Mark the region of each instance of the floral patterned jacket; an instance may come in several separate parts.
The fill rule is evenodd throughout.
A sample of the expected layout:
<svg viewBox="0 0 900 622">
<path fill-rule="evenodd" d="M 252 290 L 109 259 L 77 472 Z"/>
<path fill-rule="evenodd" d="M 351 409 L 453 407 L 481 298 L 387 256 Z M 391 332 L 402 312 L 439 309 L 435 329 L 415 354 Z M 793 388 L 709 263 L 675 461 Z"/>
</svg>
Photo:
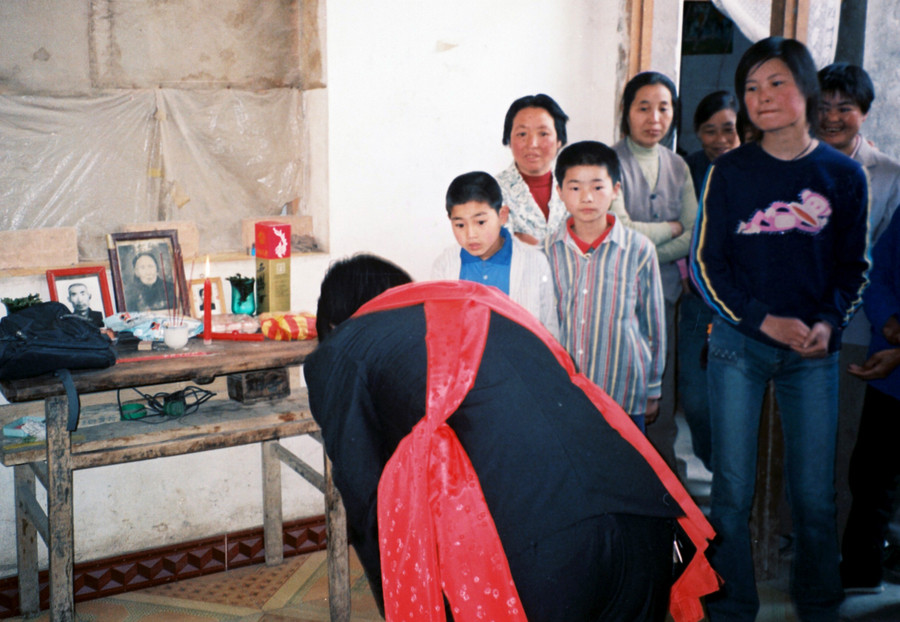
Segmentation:
<svg viewBox="0 0 900 622">
<path fill-rule="evenodd" d="M 504 205 L 509 206 L 510 214 L 507 226 L 512 233 L 525 233 L 534 237 L 540 242 L 550 233 L 557 229 L 566 216 L 566 208 L 556 192 L 556 187 L 552 189 L 549 204 L 549 219 L 545 220 L 542 212 L 531 194 L 529 187 L 520 174 L 514 161 L 509 167 L 497 175 L 497 179 L 502 191 Z"/>
</svg>

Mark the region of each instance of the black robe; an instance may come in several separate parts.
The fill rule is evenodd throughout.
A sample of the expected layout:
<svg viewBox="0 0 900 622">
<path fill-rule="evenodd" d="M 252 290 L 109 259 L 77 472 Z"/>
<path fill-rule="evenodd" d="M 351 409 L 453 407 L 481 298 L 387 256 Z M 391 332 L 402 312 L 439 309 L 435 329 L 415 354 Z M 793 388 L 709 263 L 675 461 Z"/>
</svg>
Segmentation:
<svg viewBox="0 0 900 622">
<path fill-rule="evenodd" d="M 448 421 L 474 466 L 529 620 L 617 619 L 618 602 L 636 582 L 671 581 L 671 575 L 660 578 L 671 559 L 671 518 L 684 514 L 642 455 L 611 426 L 536 335 L 514 321 L 492 311 L 487 341 L 473 388 Z M 377 523 L 377 490 L 382 471 L 399 443 L 424 415 L 426 374 L 425 315 L 421 305 L 368 314 L 345 322 L 308 358 L 304 366 L 312 412 L 322 429 L 326 450 L 334 465 L 334 478 L 347 510 L 349 536 L 379 598 L 380 570 Z M 615 524 L 620 516 L 647 517 Z M 649 591 L 637 595 L 639 601 L 647 600 Z M 640 532 L 637 536 L 625 534 L 634 527 Z M 645 588 L 657 595 L 659 586 Z"/>
</svg>

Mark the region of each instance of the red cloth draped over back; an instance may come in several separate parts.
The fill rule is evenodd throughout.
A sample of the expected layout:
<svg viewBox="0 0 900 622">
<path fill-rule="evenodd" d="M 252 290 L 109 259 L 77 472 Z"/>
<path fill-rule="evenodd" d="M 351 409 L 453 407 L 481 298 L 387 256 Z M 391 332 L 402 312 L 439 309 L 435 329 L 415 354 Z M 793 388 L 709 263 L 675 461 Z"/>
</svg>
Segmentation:
<svg viewBox="0 0 900 622">
<path fill-rule="evenodd" d="M 677 478 L 631 420 L 611 398 L 576 370 L 569 356 L 534 317 L 497 290 L 461 281 L 412 284 L 394 288 L 363 306 L 356 315 L 420 304 L 424 304 L 426 318 L 427 378 L 426 415 L 400 443 L 382 473 L 378 490 L 379 541 L 386 620 L 445 620 L 442 591 L 457 619 L 525 620 L 506 557 L 471 462 L 446 420 L 456 411 L 475 381 L 486 341 L 491 310 L 513 320 L 538 336 L 611 426 L 643 456 L 685 514 L 677 520 L 696 548 L 696 553 L 673 586 L 670 595 L 670 612 L 676 622 L 694 622 L 704 617 L 699 598 L 718 589 L 718 578 L 704 557 L 713 529 Z"/>
</svg>

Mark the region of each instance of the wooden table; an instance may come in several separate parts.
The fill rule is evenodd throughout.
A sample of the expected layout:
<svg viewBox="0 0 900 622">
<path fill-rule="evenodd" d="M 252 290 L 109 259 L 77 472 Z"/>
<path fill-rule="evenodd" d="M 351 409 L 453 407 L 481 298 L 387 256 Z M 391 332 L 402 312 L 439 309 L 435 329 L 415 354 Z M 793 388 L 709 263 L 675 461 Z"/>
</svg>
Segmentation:
<svg viewBox="0 0 900 622">
<path fill-rule="evenodd" d="M 261 443 L 262 455 L 265 559 L 268 566 L 283 562 L 281 461 L 325 493 L 331 620 L 349 620 L 350 602 L 346 523 L 343 507 L 331 478 L 331 466 L 326 456 L 324 477 L 280 444 L 278 439 L 307 434 L 322 442 L 318 429 L 310 413 L 305 390 L 282 399 L 245 404 L 229 400 L 210 400 L 197 413 L 151 426 L 129 420 L 81 427 L 70 434 L 66 429 L 68 402 L 61 382 L 51 374 L 36 378 L 0 381 L 3 393 L 10 402 L 45 400 L 46 443 L 24 445 L 6 437 L 0 443 L 0 463 L 14 468 L 19 591 L 22 615 L 32 615 L 39 611 L 37 537 L 38 533 L 48 546 L 50 573 L 50 612 L 52 621 L 74 621 L 74 583 L 73 470 L 256 443 Z M 222 375 L 300 365 L 315 346 L 315 342 L 265 342 L 214 341 L 209 347 L 193 339 L 186 350 L 121 353 L 118 364 L 105 370 L 72 373 L 79 394 L 182 381 L 206 383 Z M 47 489 L 47 510 L 45 514 L 35 496 L 35 478 Z"/>
</svg>

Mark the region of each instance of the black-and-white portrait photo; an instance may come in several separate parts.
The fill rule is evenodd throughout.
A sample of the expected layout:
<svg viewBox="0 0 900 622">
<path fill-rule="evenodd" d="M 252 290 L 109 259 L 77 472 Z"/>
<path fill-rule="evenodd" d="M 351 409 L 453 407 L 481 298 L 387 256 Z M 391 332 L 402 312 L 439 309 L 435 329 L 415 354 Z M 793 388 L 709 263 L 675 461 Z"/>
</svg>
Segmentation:
<svg viewBox="0 0 900 622">
<path fill-rule="evenodd" d="M 110 259 L 117 302 L 122 310 L 133 312 L 176 310 L 183 313 L 187 306 L 187 299 L 181 255 L 175 230 L 125 234 L 110 234 L 115 243 L 110 249 Z"/>
<path fill-rule="evenodd" d="M 73 313 L 88 320 L 97 327 L 103 327 L 103 318 L 114 313 L 108 288 L 106 270 L 102 267 L 91 267 L 56 270 L 51 270 L 47 272 L 48 283 L 52 300 L 65 304 Z"/>
<path fill-rule="evenodd" d="M 119 249 L 126 306 L 129 311 L 163 310 L 175 307 L 176 292 L 172 275 L 171 260 L 167 261 L 167 256 L 171 256 L 171 249 L 161 242 L 154 244 L 142 244 L 120 245 Z"/>
</svg>

